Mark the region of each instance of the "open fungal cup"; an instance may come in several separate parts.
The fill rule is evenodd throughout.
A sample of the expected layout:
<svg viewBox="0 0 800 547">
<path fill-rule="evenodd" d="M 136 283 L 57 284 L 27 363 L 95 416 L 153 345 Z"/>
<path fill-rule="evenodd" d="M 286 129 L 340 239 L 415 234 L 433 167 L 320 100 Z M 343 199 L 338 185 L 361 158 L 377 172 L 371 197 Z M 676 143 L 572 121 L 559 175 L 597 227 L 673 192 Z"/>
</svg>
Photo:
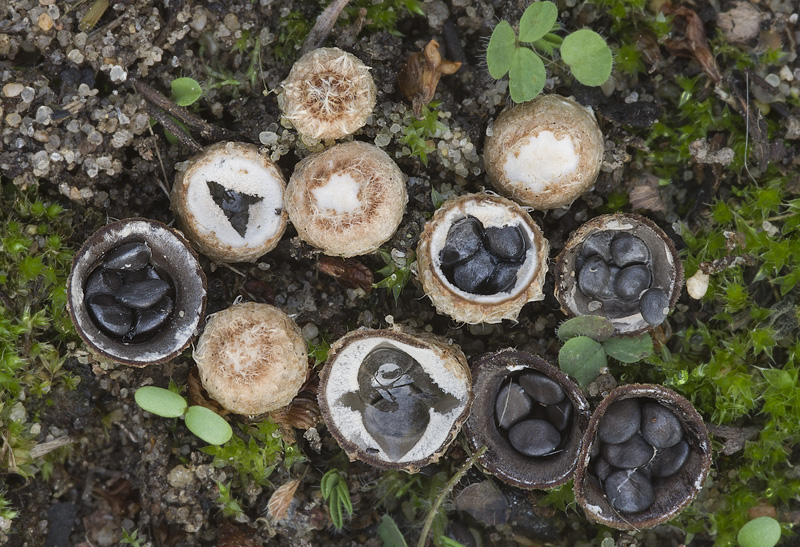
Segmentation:
<svg viewBox="0 0 800 547">
<path fill-rule="evenodd" d="M 556 260 L 555 273 L 555 294 L 564 312 L 571 316 L 594 314 L 608 318 L 618 333 L 627 334 L 640 333 L 663 322 L 677 301 L 683 281 L 683 267 L 674 245 L 664 232 L 650 220 L 638 215 L 617 213 L 594 218 L 581 226 L 572 234 Z"/>
<path fill-rule="evenodd" d="M 189 345 L 203 316 L 206 302 L 206 279 L 195 254 L 185 239 L 176 231 L 157 221 L 138 218 L 132 218 L 111 223 L 100 229 L 88 239 L 74 257 L 71 272 L 67 282 L 67 307 L 76 330 L 92 351 L 116 362 L 134 366 L 144 366 L 168 361 L 176 356 Z"/>
<path fill-rule="evenodd" d="M 591 111 L 572 100 L 555 95 L 542 95 L 535 99 L 505 111 L 498 117 L 486 139 L 484 151 L 484 163 L 489 180 L 503 194 L 525 205 L 544 210 L 568 206 L 593 185 L 601 166 L 604 148 L 603 136 Z"/>
<path fill-rule="evenodd" d="M 577 385 L 559 370 L 534 355 L 508 349 L 484 356 L 473 365 L 475 371 L 473 407 L 465 426 L 468 441 L 473 452 L 488 446 L 480 461 L 485 469 L 507 483 L 517 487 L 529 489 L 547 489 L 562 485 L 570 479 L 575 469 L 583 435 L 589 420 L 589 405 Z"/>
<path fill-rule="evenodd" d="M 288 185 L 285 200 L 289 218 L 303 240 L 320 249 L 327 255 L 349 257 L 370 253 L 376 250 L 394 234 L 402 219 L 407 201 L 407 195 L 403 174 L 392 159 L 382 150 L 373 145 L 355 141 L 334 146 L 326 151 L 307 157 L 297 165 Z"/>
<path fill-rule="evenodd" d="M 196 248 L 215 262 L 253 262 L 275 247 L 285 231 L 287 219 L 283 204 L 285 181 L 278 167 L 254 145 L 235 142 L 216 143 L 187 161 L 185 170 L 177 174 L 171 195 L 171 205 L 184 232 Z"/>
<path fill-rule="evenodd" d="M 576 499 L 589 518 L 605 525 L 624 530 L 648 528 L 671 519 L 691 502 L 703 486 L 711 465 L 711 446 L 703 420 L 688 400 L 662 386 L 634 384 L 618 387 L 602 401 L 593 414 L 586 431 L 584 445 L 580 452 L 574 487 Z"/>
<path fill-rule="evenodd" d="M 295 62 L 278 95 L 278 103 L 286 118 L 302 136 L 318 139 L 337 139 L 351 134 L 364 125 L 376 105 L 376 87 L 367 67 L 357 57 L 338 48 L 320 48 L 307 53 Z"/>
<path fill-rule="evenodd" d="M 548 242 L 543 236 L 539 227 L 519 205 L 502 197 L 482 194 L 471 194 L 449 200 L 440 207 L 425 227 L 417 249 L 418 274 L 424 290 L 438 311 L 464 323 L 498 323 L 505 319 L 515 320 L 525 303 L 543 299 L 542 287 L 547 270 Z"/>
<path fill-rule="evenodd" d="M 299 391 L 305 381 L 308 370 L 308 362 L 306 345 L 299 328 L 290 317 L 277 308 L 270 305 L 250 302 L 237 304 L 210 316 L 193 354 L 202 384 L 210 396 L 231 412 L 242 415 L 256 416 L 288 405 Z"/>
<path fill-rule="evenodd" d="M 352 460 L 357 459 L 378 467 L 416 472 L 422 467 L 438 460 L 455 437 L 468 413 L 472 397 L 470 371 L 465 357 L 457 346 L 444 339 L 427 334 L 399 330 L 372 330 L 363 328 L 346 335 L 332 345 L 325 368 L 321 372 L 318 399 L 323 416 L 330 432 Z"/>
</svg>

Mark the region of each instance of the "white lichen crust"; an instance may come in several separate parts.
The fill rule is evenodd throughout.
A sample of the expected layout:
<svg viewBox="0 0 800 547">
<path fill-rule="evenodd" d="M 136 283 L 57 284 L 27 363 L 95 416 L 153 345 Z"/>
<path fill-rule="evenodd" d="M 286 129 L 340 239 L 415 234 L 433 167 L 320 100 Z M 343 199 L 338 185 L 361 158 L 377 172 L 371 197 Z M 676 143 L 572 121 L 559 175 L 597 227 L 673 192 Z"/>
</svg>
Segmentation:
<svg viewBox="0 0 800 547">
<path fill-rule="evenodd" d="M 460 322 L 471 324 L 486 323 L 498 323 L 505 319 L 515 320 L 526 303 L 544 299 L 542 288 L 548 267 L 549 242 L 545 239 L 539 227 L 519 205 L 503 197 L 487 194 L 470 194 L 446 201 L 426 225 L 420 239 L 417 251 L 418 275 L 424 291 L 431 300 L 438 312 L 447 315 Z M 492 227 L 519 226 L 529 243 L 524 260 L 518 271 L 516 284 L 508 291 L 489 295 L 481 295 L 465 292 L 449 281 L 442 271 L 440 255 L 452 224 L 468 216 L 477 217 L 485 228 Z"/>
<path fill-rule="evenodd" d="M 575 101 L 555 95 L 543 95 L 531 101 L 524 103 L 502 113 L 494 123 L 491 134 L 487 136 L 484 151 L 484 163 L 489 180 L 503 194 L 523 204 L 541 210 L 566 207 L 593 185 L 601 166 L 604 148 L 603 136 L 592 113 Z"/>
<path fill-rule="evenodd" d="M 364 125 L 376 105 L 376 87 L 367 66 L 356 57 L 338 48 L 319 48 L 308 53 L 295 62 L 287 78 L 282 84 L 282 90 L 278 97 L 279 104 L 285 117 L 301 135 L 317 139 L 337 139 L 351 134 Z"/>
<path fill-rule="evenodd" d="M 307 157 L 298 164 L 289 181 L 285 198 L 287 212 L 301 239 L 320 249 L 327 255 L 350 257 L 369 253 L 376 250 L 394 234 L 404 214 L 407 196 L 403 174 L 392 159 L 375 145 L 354 141 L 337 145 L 323 152 Z"/>
<path fill-rule="evenodd" d="M 290 403 L 302 386 L 307 374 L 308 364 L 306 345 L 299 328 L 290 317 L 277 308 L 266 304 L 254 303 L 240 303 L 210 316 L 203 333 L 193 354 L 203 386 L 212 398 L 219 402 L 226 409 L 240 415 L 255 416 L 283 407 Z"/>
<path fill-rule="evenodd" d="M 323 417 L 331 433 L 352 460 L 358 459 L 377 467 L 417 472 L 421 467 L 438 461 L 455 438 L 468 414 L 472 399 L 471 375 L 468 363 L 461 349 L 450 340 L 422 332 L 395 327 L 391 329 L 379 330 L 361 328 L 342 337 L 331 346 L 326 364 L 320 375 L 318 400 Z M 347 395 L 359 393 L 359 371 L 365 359 L 377 347 L 390 348 L 404 352 L 418 362 L 429 385 L 448 398 L 452 397 L 457 403 L 440 413 L 432 405 L 428 407 L 429 420 L 422 436 L 403 456 L 395 459 L 385 452 L 380 443 L 369 432 L 362 413 L 345 404 Z M 430 397 L 424 400 L 436 400 Z"/>
<path fill-rule="evenodd" d="M 181 228 L 196 248 L 214 261 L 225 263 L 238 262 L 253 262 L 275 247 L 285 231 L 287 219 L 283 204 L 286 183 L 280 170 L 272 160 L 252 144 L 237 142 L 221 142 L 208 147 L 202 152 L 188 160 L 185 171 L 178 171 L 171 195 L 171 207 L 178 219 Z M 246 230 L 242 236 L 233 226 L 223 210 L 215 201 L 209 186 L 209 181 L 227 189 L 259 199 L 250 206 Z"/>
</svg>

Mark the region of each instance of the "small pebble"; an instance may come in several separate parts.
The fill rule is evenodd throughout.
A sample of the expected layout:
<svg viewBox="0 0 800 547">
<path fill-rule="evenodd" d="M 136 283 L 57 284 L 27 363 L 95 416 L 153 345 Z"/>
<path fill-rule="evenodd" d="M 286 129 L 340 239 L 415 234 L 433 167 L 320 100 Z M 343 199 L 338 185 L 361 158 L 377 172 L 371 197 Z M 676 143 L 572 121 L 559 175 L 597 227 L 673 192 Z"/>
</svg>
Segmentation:
<svg viewBox="0 0 800 547">
<path fill-rule="evenodd" d="M 669 297 L 666 292 L 658 288 L 650 288 L 642 294 L 639 303 L 639 310 L 644 320 L 652 326 L 658 326 L 665 320 L 669 311 Z"/>
<path fill-rule="evenodd" d="M 632 265 L 621 269 L 614 280 L 614 292 L 620 298 L 627 301 L 638 299 L 642 292 L 650 287 L 651 279 L 651 275 L 647 266 L 643 265 Z"/>
<path fill-rule="evenodd" d="M 551 453 L 556 450 L 561 441 L 561 436 L 554 426 L 548 422 L 543 420 L 534 419 L 521 422 L 512 427 L 509 431 L 509 441 L 514 448 L 523 454 L 532 457 L 543 456 Z"/>
<path fill-rule="evenodd" d="M 482 247 L 483 231 L 483 227 L 481 223 L 477 218 L 469 216 L 452 224 L 447 235 L 444 247 L 440 254 L 440 259 L 443 267 L 451 266 L 459 263 L 472 256 Z"/>
<path fill-rule="evenodd" d="M 641 430 L 643 438 L 657 449 L 668 448 L 673 446 L 683 439 L 684 434 L 682 425 L 673 412 L 660 404 L 653 402 L 649 402 L 642 405 L 642 421 Z"/>
<path fill-rule="evenodd" d="M 503 387 L 499 392 L 496 400 L 495 409 L 495 413 L 499 426 L 504 429 L 509 429 L 524 418 L 531 412 L 533 406 L 533 402 L 519 384 L 510 383 Z"/>
<path fill-rule="evenodd" d="M 522 374 L 519 378 L 520 384 L 528 394 L 536 401 L 543 404 L 549 405 L 558 403 L 564 399 L 565 395 L 562 387 L 556 382 L 544 374 L 532 372 Z"/>
<path fill-rule="evenodd" d="M 633 469 L 646 465 L 654 456 L 655 449 L 643 439 L 641 435 L 635 435 L 630 439 L 624 443 L 616 444 L 605 444 L 602 449 L 603 456 L 608 463 L 616 468 Z"/>
<path fill-rule="evenodd" d="M 22 84 L 13 82 L 3 85 L 3 94 L 8 98 L 14 98 L 20 95 L 25 87 Z"/>
<path fill-rule="evenodd" d="M 613 507 L 620 512 L 631 513 L 643 511 L 651 506 L 655 500 L 655 492 L 645 472 L 638 470 L 618 470 L 608 476 L 604 484 L 606 496 Z"/>
<path fill-rule="evenodd" d="M 634 398 L 616 402 L 609 406 L 601 420 L 598 429 L 598 437 L 605 443 L 617 444 L 625 442 L 634 436 L 639 430 L 641 423 L 641 416 L 640 405 L 638 399 Z"/>
<path fill-rule="evenodd" d="M 653 477 L 661 478 L 670 476 L 679 471 L 687 460 L 689 455 L 690 448 L 686 440 L 684 439 L 673 446 L 665 449 L 658 449 L 655 456 L 648 465 L 647 468 Z"/>
<path fill-rule="evenodd" d="M 496 257 L 503 260 L 517 260 L 521 259 L 526 249 L 526 245 L 519 227 L 517 226 L 506 226 L 501 228 L 497 227 L 492 227 L 486 228 L 484 241 L 486 249 Z"/>
<path fill-rule="evenodd" d="M 638 263 L 646 263 L 650 257 L 649 249 L 644 241 L 640 238 L 627 232 L 619 232 L 613 239 L 610 244 L 610 249 L 611 257 L 615 264 L 620 267 Z"/>
<path fill-rule="evenodd" d="M 595 296 L 600 294 L 608 285 L 610 275 L 608 266 L 602 257 L 595 255 L 586 260 L 578 275 L 578 287 L 586 296 Z"/>
</svg>

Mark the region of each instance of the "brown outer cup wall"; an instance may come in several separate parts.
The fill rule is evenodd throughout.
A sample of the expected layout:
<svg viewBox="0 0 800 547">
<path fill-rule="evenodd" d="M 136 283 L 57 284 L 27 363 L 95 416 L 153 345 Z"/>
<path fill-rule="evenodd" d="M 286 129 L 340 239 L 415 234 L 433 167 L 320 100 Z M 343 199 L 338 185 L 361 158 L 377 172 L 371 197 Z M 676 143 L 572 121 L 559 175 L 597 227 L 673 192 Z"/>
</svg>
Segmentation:
<svg viewBox="0 0 800 547">
<path fill-rule="evenodd" d="M 631 530 L 649 528 L 671 519 L 681 512 L 695 497 L 702 487 L 709 473 L 711 462 L 711 445 L 703 420 L 688 400 L 663 386 L 647 384 L 631 384 L 616 388 L 600 403 L 592 416 L 585 434 L 584 442 L 578 460 L 574 486 L 575 497 L 589 519 L 620 530 Z M 678 417 L 686 432 L 686 439 L 690 446 L 690 454 L 684 466 L 675 474 L 666 478 L 656 487 L 656 499 L 652 506 L 645 511 L 621 515 L 610 505 L 596 477 L 587 472 L 599 423 L 608 407 L 615 402 L 631 398 L 648 398 L 654 400 L 670 410 Z"/>
</svg>

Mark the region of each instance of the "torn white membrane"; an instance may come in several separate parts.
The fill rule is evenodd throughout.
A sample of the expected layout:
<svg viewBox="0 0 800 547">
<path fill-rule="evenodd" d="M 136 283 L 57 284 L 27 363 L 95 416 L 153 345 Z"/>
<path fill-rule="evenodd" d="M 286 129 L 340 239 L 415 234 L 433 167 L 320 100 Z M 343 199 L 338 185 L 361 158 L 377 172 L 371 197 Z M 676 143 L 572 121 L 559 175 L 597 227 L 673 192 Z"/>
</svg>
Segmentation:
<svg viewBox="0 0 800 547">
<path fill-rule="evenodd" d="M 416 347 L 392 339 L 376 336 L 353 341 L 345 346 L 338 354 L 329 373 L 325 394 L 329 406 L 331 418 L 341 433 L 364 452 L 386 462 L 407 463 L 427 459 L 437 452 L 447 440 L 456 420 L 463 412 L 469 398 L 469 382 L 465 375 L 455 373 L 447 367 L 435 350 Z M 362 414 L 341 403 L 342 395 L 359 392 L 358 376 L 359 368 L 368 354 L 379 345 L 395 348 L 406 353 L 418 362 L 434 383 L 445 393 L 454 396 L 459 403 L 445 413 L 436 412 L 433 408 L 429 408 L 430 420 L 424 433 L 413 447 L 396 461 L 389 457 L 365 427 Z"/>
<path fill-rule="evenodd" d="M 223 148 L 216 150 L 188 169 L 186 175 L 188 212 L 194 217 L 197 231 L 208 235 L 231 247 L 258 247 L 275 236 L 281 228 L 283 201 L 283 181 L 276 167 L 265 165 L 264 160 L 257 154 L 247 154 Z M 209 180 L 226 189 L 261 199 L 249 205 L 249 215 L 244 237 L 235 229 L 221 207 L 215 202 L 209 187 Z"/>
<path fill-rule="evenodd" d="M 551 131 L 544 130 L 536 134 L 521 139 L 507 152 L 503 166 L 504 175 L 508 181 L 519 182 L 536 192 L 542 192 L 548 189 L 553 184 L 561 183 L 564 178 L 566 183 L 578 167 L 580 158 L 576 152 L 572 138 L 568 135 L 564 135 L 561 139 L 557 139 Z"/>
</svg>

